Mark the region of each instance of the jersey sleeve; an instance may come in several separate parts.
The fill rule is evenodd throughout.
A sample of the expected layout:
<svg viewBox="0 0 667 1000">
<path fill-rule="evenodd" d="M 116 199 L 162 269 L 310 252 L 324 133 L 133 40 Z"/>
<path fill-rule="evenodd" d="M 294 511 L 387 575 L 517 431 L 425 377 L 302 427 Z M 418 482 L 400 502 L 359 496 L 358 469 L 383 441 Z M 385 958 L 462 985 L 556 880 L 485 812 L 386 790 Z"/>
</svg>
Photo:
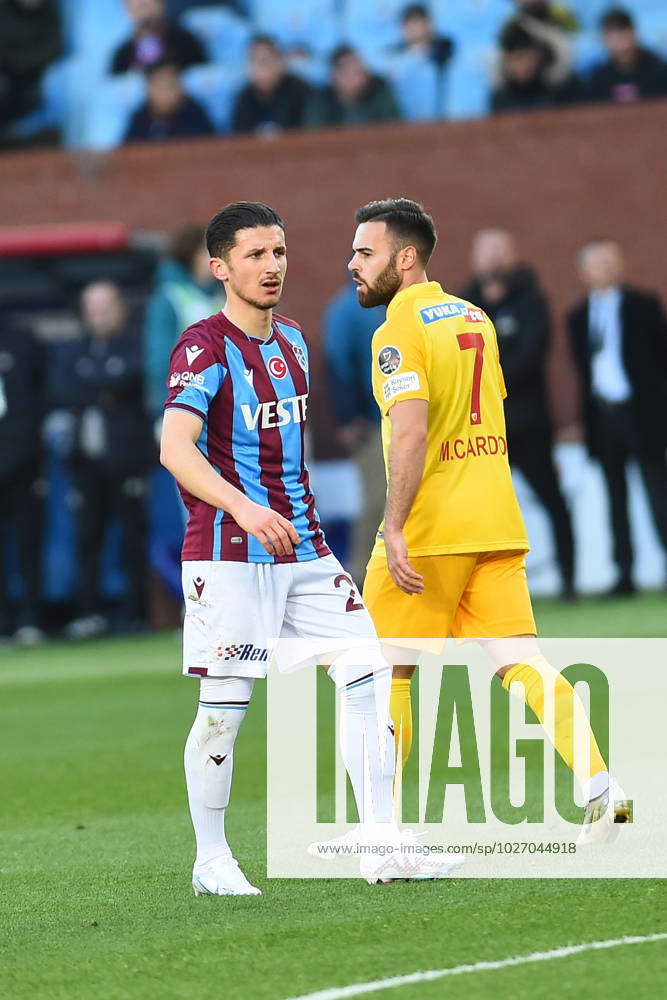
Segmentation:
<svg viewBox="0 0 667 1000">
<path fill-rule="evenodd" d="M 372 376 L 374 397 L 384 417 L 396 402 L 411 399 L 429 400 L 429 390 L 427 370 L 427 352 L 424 332 L 412 309 L 401 309 L 377 330 L 372 340 Z"/>
<path fill-rule="evenodd" d="M 187 332 L 181 338 L 171 354 L 167 384 L 167 396 L 164 409 L 175 407 L 188 410 L 206 421 L 210 404 L 222 385 L 227 373 L 225 367 L 213 358 L 210 346 L 194 333 Z"/>
<path fill-rule="evenodd" d="M 486 320 L 491 331 L 493 347 L 493 360 L 494 368 L 502 399 L 507 398 L 507 391 L 502 368 L 500 363 L 499 350 L 497 335 L 495 328 L 492 322 L 487 315 Z"/>
</svg>

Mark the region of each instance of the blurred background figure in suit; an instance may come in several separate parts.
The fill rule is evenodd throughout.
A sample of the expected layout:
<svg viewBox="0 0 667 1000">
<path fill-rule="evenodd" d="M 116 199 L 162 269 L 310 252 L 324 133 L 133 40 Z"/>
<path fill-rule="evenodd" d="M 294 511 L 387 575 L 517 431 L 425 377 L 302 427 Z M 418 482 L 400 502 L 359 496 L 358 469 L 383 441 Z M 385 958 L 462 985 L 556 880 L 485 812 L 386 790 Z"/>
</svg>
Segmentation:
<svg viewBox="0 0 667 1000">
<path fill-rule="evenodd" d="M 100 583 L 101 558 L 110 523 L 117 519 L 122 532 L 122 566 L 127 582 L 116 622 L 119 630 L 132 630 L 146 623 L 147 526 L 146 521 L 147 474 L 155 459 L 155 447 L 143 400 L 141 327 L 129 310 L 117 284 L 99 280 L 85 287 L 80 298 L 84 336 L 62 346 L 53 375 L 54 395 L 58 405 L 73 415 L 72 439 L 69 462 L 74 487 L 73 504 L 76 526 L 79 579 L 76 617 L 65 630 L 69 638 L 88 638 L 102 633 L 109 628 Z"/>
<path fill-rule="evenodd" d="M 562 596 L 571 599 L 574 593 L 574 547 L 571 520 L 559 483 L 553 459 L 554 433 L 548 405 L 546 372 L 550 341 L 551 323 L 548 303 L 534 271 L 518 261 L 514 240 L 510 233 L 499 229 L 483 229 L 473 239 L 471 260 L 473 276 L 462 296 L 484 309 L 496 327 L 501 361 L 508 393 L 505 405 L 509 456 L 512 465 L 520 470 L 544 507 L 551 522 L 561 576 Z"/>
<path fill-rule="evenodd" d="M 667 390 L 667 322 L 658 296 L 623 284 L 623 256 L 620 247 L 610 239 L 598 239 L 583 247 L 578 258 L 579 274 L 589 293 L 568 316 L 571 345 L 582 383 L 584 424 L 589 452 L 601 462 L 608 490 L 614 545 L 614 556 L 619 576 L 611 595 L 633 594 L 635 589 L 632 577 L 633 551 L 628 510 L 626 467 L 630 458 L 637 461 L 662 547 L 667 553 L 667 468 L 665 462 L 667 426 L 664 415 L 664 401 Z"/>
</svg>

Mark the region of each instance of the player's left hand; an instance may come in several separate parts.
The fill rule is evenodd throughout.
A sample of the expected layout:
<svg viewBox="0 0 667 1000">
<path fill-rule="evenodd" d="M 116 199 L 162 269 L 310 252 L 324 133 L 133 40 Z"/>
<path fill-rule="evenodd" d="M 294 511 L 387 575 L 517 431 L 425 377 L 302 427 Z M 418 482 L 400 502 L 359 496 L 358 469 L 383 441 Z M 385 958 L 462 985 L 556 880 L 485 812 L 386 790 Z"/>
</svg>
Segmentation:
<svg viewBox="0 0 667 1000">
<path fill-rule="evenodd" d="M 408 594 L 422 594 L 424 587 L 424 578 L 413 569 L 409 563 L 407 547 L 402 531 L 388 531 L 385 527 L 384 538 L 388 568 L 395 585 Z"/>
</svg>

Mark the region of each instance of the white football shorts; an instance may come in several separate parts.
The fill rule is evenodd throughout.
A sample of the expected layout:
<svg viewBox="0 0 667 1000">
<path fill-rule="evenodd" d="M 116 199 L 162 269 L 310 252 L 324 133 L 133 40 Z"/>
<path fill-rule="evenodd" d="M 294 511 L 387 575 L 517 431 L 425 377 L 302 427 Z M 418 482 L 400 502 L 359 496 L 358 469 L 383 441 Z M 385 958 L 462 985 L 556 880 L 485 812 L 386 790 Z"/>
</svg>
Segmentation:
<svg viewBox="0 0 667 1000">
<path fill-rule="evenodd" d="M 280 670 L 286 672 L 308 662 L 318 663 L 317 656 L 336 651 L 363 648 L 373 652 L 379 648 L 375 627 L 353 580 L 332 554 L 312 561 L 276 564 L 211 561 L 185 561 L 182 566 L 182 581 L 186 607 L 183 634 L 183 674 L 195 677 L 218 677 L 223 676 L 265 677 L 270 660 L 274 657 Z"/>
</svg>

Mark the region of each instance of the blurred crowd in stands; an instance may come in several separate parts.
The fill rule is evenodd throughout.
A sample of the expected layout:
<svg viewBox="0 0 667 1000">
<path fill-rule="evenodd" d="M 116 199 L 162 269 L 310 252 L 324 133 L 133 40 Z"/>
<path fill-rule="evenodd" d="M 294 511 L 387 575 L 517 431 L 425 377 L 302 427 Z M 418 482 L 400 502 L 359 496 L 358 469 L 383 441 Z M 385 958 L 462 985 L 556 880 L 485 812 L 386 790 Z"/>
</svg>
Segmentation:
<svg viewBox="0 0 667 1000">
<path fill-rule="evenodd" d="M 36 337 L 37 300 L 50 301 L 48 289 L 25 288 L 31 312 L 4 311 L 0 330 L 0 636 L 27 645 L 39 642 L 48 630 L 79 640 L 110 632 L 130 632 L 160 624 L 160 595 L 171 594 L 172 619 L 181 602 L 179 554 L 185 515 L 170 475 L 157 464 L 157 448 L 170 351 L 184 327 L 224 307 L 224 293 L 210 277 L 202 227 L 190 223 L 173 234 L 160 258 L 117 254 L 104 259 L 87 256 L 56 263 L 55 277 L 71 291 L 61 315 L 52 301 L 45 315 L 49 325 Z M 631 595 L 634 591 L 636 525 L 629 515 L 626 464 L 635 461 L 642 479 L 657 549 L 667 558 L 667 427 L 661 408 L 667 386 L 667 323 L 659 297 L 624 283 L 622 249 L 607 238 L 583 246 L 571 273 L 581 282 L 581 301 L 567 317 L 570 346 L 582 389 L 581 423 L 589 455 L 598 460 L 606 490 L 616 575 L 611 595 Z M 512 467 L 523 475 L 549 520 L 561 596 L 573 600 L 577 590 L 571 496 L 566 498 L 554 461 L 554 431 L 547 401 L 546 375 L 553 315 L 535 270 L 522 261 L 511 232 L 489 228 L 475 234 L 470 253 L 470 280 L 458 293 L 483 307 L 495 323 L 509 396 L 505 414 Z M 341 459 L 315 464 L 313 480 L 330 546 L 361 582 L 384 505 L 384 474 L 370 374 L 372 334 L 384 317 L 384 309 L 362 310 L 350 282 L 329 303 L 322 318 L 322 346 L 329 397 Z M 537 554 L 548 541 L 532 538 Z M 31 276 L 47 272 L 32 265 Z"/>
<path fill-rule="evenodd" d="M 121 143 L 226 133 L 274 134 L 285 129 L 348 125 L 404 119 L 429 120 L 554 107 L 575 102 L 627 102 L 667 96 L 667 4 L 662 0 L 633 0 L 622 7 L 609 5 L 608 0 L 442 0 L 406 4 L 404 0 L 234 0 L 221 3 L 191 0 L 0 0 L 0 144 L 7 147 L 51 141 L 73 148 L 109 149 Z"/>
</svg>

